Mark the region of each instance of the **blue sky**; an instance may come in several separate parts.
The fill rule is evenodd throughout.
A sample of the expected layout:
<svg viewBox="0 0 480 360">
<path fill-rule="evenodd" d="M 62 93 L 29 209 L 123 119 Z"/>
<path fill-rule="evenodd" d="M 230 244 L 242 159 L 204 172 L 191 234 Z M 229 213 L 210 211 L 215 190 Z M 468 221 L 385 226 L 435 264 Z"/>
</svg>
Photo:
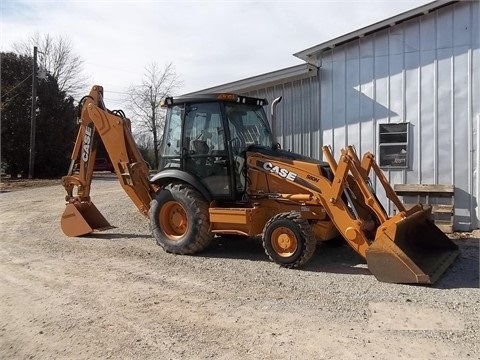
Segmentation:
<svg viewBox="0 0 480 360">
<path fill-rule="evenodd" d="M 123 93 L 128 86 L 140 83 L 145 67 L 155 61 L 161 65 L 172 61 L 184 85 L 179 93 L 185 93 L 222 84 L 300 64 L 303 62 L 292 54 L 432 1 L 329 1 L 325 0 L 295 1 L 154 1 L 87 1 L 42 1 L 0 0 L 0 51 L 11 51 L 13 43 L 26 39 L 35 33 L 67 36 L 72 42 L 74 50 L 84 61 L 84 71 L 93 84 L 104 85 L 107 107 L 116 108 L 121 107 Z"/>
</svg>

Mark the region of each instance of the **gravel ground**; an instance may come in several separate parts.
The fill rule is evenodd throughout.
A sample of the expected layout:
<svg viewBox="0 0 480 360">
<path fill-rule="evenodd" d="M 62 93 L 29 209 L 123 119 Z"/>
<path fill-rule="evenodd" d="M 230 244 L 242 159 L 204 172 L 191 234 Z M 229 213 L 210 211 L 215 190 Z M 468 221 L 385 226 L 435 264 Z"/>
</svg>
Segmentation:
<svg viewBox="0 0 480 360">
<path fill-rule="evenodd" d="M 260 244 L 254 240 L 222 239 L 198 256 L 177 256 L 165 253 L 152 240 L 147 222 L 128 199 L 115 179 L 107 177 L 94 179 L 91 199 L 116 229 L 80 238 L 66 238 L 58 227 L 64 207 L 64 190 L 60 185 L 9 191 L 0 194 L 0 314 L 0 359 L 90 359 L 94 358 L 153 359 L 474 359 L 480 358 L 479 232 L 453 240 L 460 246 L 461 255 L 434 286 L 417 286 L 380 283 L 373 277 L 360 257 L 347 246 L 319 245 L 312 261 L 302 270 L 283 269 L 268 260 Z"/>
</svg>

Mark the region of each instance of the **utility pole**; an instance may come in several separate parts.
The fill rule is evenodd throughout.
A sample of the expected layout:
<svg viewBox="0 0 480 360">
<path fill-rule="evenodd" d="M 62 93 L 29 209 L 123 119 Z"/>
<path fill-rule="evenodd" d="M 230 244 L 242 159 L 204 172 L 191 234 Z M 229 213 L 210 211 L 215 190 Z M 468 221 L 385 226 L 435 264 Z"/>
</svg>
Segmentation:
<svg viewBox="0 0 480 360">
<path fill-rule="evenodd" d="M 34 174 L 35 143 L 36 121 L 36 109 L 37 87 L 37 47 L 34 45 L 33 67 L 32 74 L 32 94 L 31 117 L 30 142 L 29 173 L 27 178 L 32 179 Z"/>
</svg>

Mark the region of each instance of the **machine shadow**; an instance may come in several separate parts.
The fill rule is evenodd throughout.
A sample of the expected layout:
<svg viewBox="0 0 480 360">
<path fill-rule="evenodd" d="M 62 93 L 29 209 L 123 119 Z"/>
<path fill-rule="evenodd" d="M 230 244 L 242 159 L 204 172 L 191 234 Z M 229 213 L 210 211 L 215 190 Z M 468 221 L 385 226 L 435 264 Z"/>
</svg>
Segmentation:
<svg viewBox="0 0 480 360">
<path fill-rule="evenodd" d="M 269 261 L 265 253 L 260 240 L 252 237 L 247 238 L 239 236 L 218 236 L 220 237 L 215 237 L 213 241 L 206 250 L 205 250 L 197 255 L 201 257 L 212 258 L 218 258 L 241 259 L 253 261 Z"/>
<path fill-rule="evenodd" d="M 335 241 L 318 244 L 314 255 L 307 265 L 296 271 L 322 272 L 346 274 L 370 275 L 371 274 L 366 265 L 366 262 L 352 249 L 346 243 L 342 243 Z M 213 258 L 243 259 L 253 261 L 263 261 L 270 262 L 264 251 L 263 247 L 259 238 L 228 237 L 216 237 L 211 246 L 197 256 Z"/>
<path fill-rule="evenodd" d="M 372 275 L 367 266 L 366 261 L 344 242 L 339 240 L 335 240 L 318 244 L 314 255 L 307 265 L 295 271 L 319 272 L 355 275 Z M 416 286 L 426 286 L 441 289 L 470 288 L 480 288 L 480 239 L 472 238 L 453 240 L 459 246 L 460 252 L 459 256 L 434 285 L 420 285 L 410 284 Z M 208 258 L 231 259 L 240 259 L 252 261 L 261 261 L 270 262 L 264 250 L 259 238 L 248 238 L 232 236 L 226 237 L 216 237 L 210 246 L 204 251 L 194 256 Z M 85 239 L 99 239 L 117 241 L 132 239 L 140 239 L 151 238 L 151 234 L 105 233 L 92 233 L 81 237 Z"/>
<path fill-rule="evenodd" d="M 92 239 L 113 240 L 124 240 L 141 238 L 142 239 L 147 239 L 152 238 L 150 234 L 138 234 L 118 233 L 114 233 L 98 232 L 96 233 L 91 233 L 86 235 L 80 236 L 81 238 L 88 239 Z"/>
<path fill-rule="evenodd" d="M 340 240 L 335 240 L 318 244 L 314 255 L 307 265 L 297 271 L 319 272 L 356 275 L 372 275 L 368 268 L 366 261 L 344 242 Z M 479 239 L 471 238 L 453 241 L 459 246 L 460 255 L 450 267 L 446 270 L 434 285 L 420 285 L 409 284 L 416 286 L 426 286 L 441 289 L 468 288 L 476 288 L 480 287 Z M 253 261 L 270 261 L 264 251 L 261 241 L 257 238 L 225 237 L 218 237 L 211 246 L 198 256 L 213 258 L 243 259 Z"/>
<path fill-rule="evenodd" d="M 365 260 L 359 255 L 343 240 L 335 240 L 318 244 L 314 255 L 310 261 L 304 269 L 309 271 L 356 275 L 372 275 L 368 268 Z"/>
<path fill-rule="evenodd" d="M 454 262 L 445 272 L 443 275 L 434 286 L 435 288 L 444 289 L 467 288 L 480 288 L 480 263 L 479 259 L 480 253 L 480 239 L 476 238 L 467 238 L 465 239 L 453 240 L 459 247 L 460 253 L 459 257 Z"/>
</svg>

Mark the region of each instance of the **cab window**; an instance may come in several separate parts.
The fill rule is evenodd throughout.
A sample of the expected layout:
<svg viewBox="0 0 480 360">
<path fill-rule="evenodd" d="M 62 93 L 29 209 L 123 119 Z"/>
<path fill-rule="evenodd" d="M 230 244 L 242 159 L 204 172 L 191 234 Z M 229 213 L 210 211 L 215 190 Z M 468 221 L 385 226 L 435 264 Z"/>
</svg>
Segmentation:
<svg viewBox="0 0 480 360">
<path fill-rule="evenodd" d="M 168 112 L 169 116 L 166 122 L 166 126 L 164 134 L 165 139 L 164 143 L 165 145 L 163 153 L 165 156 L 174 155 L 180 155 L 181 143 L 181 129 L 182 125 L 181 116 L 181 109 L 179 106 L 175 106 Z"/>
</svg>

